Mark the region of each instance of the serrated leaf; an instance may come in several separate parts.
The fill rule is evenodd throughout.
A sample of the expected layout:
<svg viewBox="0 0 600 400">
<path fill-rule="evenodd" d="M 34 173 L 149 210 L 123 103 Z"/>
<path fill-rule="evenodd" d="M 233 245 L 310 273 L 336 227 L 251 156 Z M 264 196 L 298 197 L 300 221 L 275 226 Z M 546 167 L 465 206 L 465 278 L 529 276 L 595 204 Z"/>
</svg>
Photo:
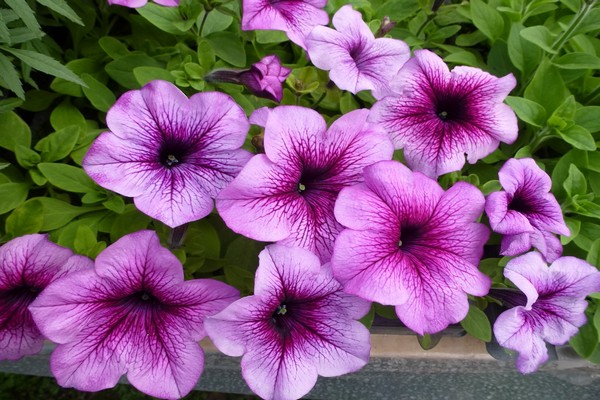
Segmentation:
<svg viewBox="0 0 600 400">
<path fill-rule="evenodd" d="M 4 43 L 11 45 L 11 40 L 9 31 L 3 16 L 2 17 L 2 13 L 0 13 L 0 40 Z"/>
<path fill-rule="evenodd" d="M 48 180 L 53 185 L 59 188 L 70 192 L 79 193 L 85 193 L 98 190 L 98 186 L 93 182 L 83 170 L 83 169 L 65 164 L 55 163 L 41 163 L 36 166 Z"/>
<path fill-rule="evenodd" d="M 519 97 L 508 96 L 505 100 L 506 102 L 513 110 L 522 121 L 534 126 L 541 127 L 545 124 L 546 118 L 546 112 L 543 106 L 531 100 Z"/>
<path fill-rule="evenodd" d="M 5 0 L 5 3 L 14 11 L 27 27 L 37 38 L 41 38 L 43 34 L 40 26 L 32 9 L 25 0 Z"/>
<path fill-rule="evenodd" d="M 63 16 L 73 22 L 84 27 L 84 23 L 74 10 L 70 7 L 66 1 L 62 0 L 37 0 L 37 2 L 49 8 L 59 14 Z"/>
<path fill-rule="evenodd" d="M 487 342 L 491 340 L 491 326 L 487 316 L 482 310 L 473 305 L 469 305 L 469 311 L 467 315 L 461 322 L 461 326 L 471 335 L 479 339 Z"/>
<path fill-rule="evenodd" d="M 6 84 L 7 88 L 17 95 L 21 99 L 25 100 L 25 93 L 22 87 L 21 78 L 17 72 L 15 67 L 12 63 L 4 54 L 0 53 L 0 75 Z"/>
<path fill-rule="evenodd" d="M 71 82 L 76 83 L 82 86 L 86 86 L 85 84 L 77 75 L 54 59 L 46 55 L 34 51 L 19 49 L 15 49 L 4 47 L 0 47 L 3 50 L 12 54 L 26 64 L 35 69 L 50 75 L 64 79 Z"/>
</svg>

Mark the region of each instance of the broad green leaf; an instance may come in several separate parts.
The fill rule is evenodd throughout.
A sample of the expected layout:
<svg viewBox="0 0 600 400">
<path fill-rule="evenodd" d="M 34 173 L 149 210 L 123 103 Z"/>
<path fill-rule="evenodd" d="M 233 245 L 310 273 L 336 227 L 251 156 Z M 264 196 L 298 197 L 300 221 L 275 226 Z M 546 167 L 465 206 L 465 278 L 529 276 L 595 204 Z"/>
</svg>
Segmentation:
<svg viewBox="0 0 600 400">
<path fill-rule="evenodd" d="M 546 118 L 546 112 L 543 106 L 531 100 L 519 97 L 509 96 L 505 99 L 506 102 L 513 110 L 522 121 L 534 126 L 541 127 L 545 124 Z"/>
<path fill-rule="evenodd" d="M 15 154 L 17 161 L 19 165 L 27 169 L 32 167 L 39 163 L 41 159 L 40 155 L 36 152 L 27 147 L 20 145 L 16 145 L 15 150 Z"/>
<path fill-rule="evenodd" d="M 567 178 L 563 183 L 563 187 L 569 196 L 582 195 L 587 194 L 587 183 L 586 178 L 582 172 L 572 163 L 569 167 L 569 174 Z"/>
<path fill-rule="evenodd" d="M 593 243 L 596 239 L 600 238 L 600 225 L 586 221 L 581 223 L 581 228 L 579 234 L 573 240 L 578 247 L 586 251 L 590 250 Z"/>
<path fill-rule="evenodd" d="M 233 286 L 239 290 L 243 296 L 252 293 L 254 284 L 254 273 L 246 269 L 242 268 L 232 265 L 226 265 L 224 268 L 225 277 L 228 284 Z"/>
<path fill-rule="evenodd" d="M 168 81 L 174 84 L 176 79 L 168 70 L 161 68 L 155 67 L 141 66 L 133 69 L 133 73 L 136 80 L 140 86 L 142 86 L 154 80 L 161 80 Z"/>
<path fill-rule="evenodd" d="M 549 31 L 548 28 L 542 25 L 538 25 L 536 26 L 528 27 L 521 30 L 520 35 L 526 40 L 536 45 L 545 51 L 551 54 L 557 54 L 556 50 L 552 49 L 552 45 L 554 41 L 556 35 Z"/>
<path fill-rule="evenodd" d="M 80 17 L 77 14 L 68 4 L 65 0 L 35 0 L 39 3 L 47 7 L 68 19 L 73 22 L 79 25 L 84 26 L 84 24 Z"/>
<path fill-rule="evenodd" d="M 153 58 L 145 54 L 129 54 L 108 63 L 104 68 L 110 77 L 121 85 L 128 89 L 136 89 L 140 87 L 133 73 L 134 68 L 142 66 L 146 66 L 162 68 L 162 64 Z"/>
<path fill-rule="evenodd" d="M 41 38 L 43 34 L 40 26 L 33 11 L 29 5 L 26 0 L 5 0 L 5 3 L 16 13 L 33 35 L 36 38 Z"/>
<path fill-rule="evenodd" d="M 258 264 L 258 254 L 264 249 L 264 243 L 259 242 L 240 236 L 230 243 L 225 254 L 225 259 L 230 260 L 237 266 L 254 272 Z"/>
<path fill-rule="evenodd" d="M 524 27 L 521 23 L 512 23 L 510 32 L 507 43 L 509 57 L 514 66 L 522 72 L 524 76 L 529 76 L 534 70 L 538 66 L 542 51 L 539 47 L 527 41 L 521 37 L 520 32 Z"/>
<path fill-rule="evenodd" d="M 600 219 L 600 205 L 588 200 L 582 199 L 584 200 L 577 199 L 575 204 L 579 207 L 574 211 L 578 214 L 593 218 Z"/>
<path fill-rule="evenodd" d="M 570 94 L 566 87 L 562 78 L 556 67 L 551 65 L 548 59 L 544 58 L 531 81 L 525 90 L 524 95 L 525 98 L 541 104 L 546 110 L 547 115 L 550 115 Z"/>
<path fill-rule="evenodd" d="M 565 217 L 564 219 L 567 226 L 569 228 L 570 234 L 569 236 L 563 236 L 561 235 L 560 239 L 562 244 L 565 245 L 571 242 L 575 238 L 577 237 L 580 231 L 581 227 L 581 221 L 578 219 Z"/>
<path fill-rule="evenodd" d="M 110 237 L 112 242 L 127 234 L 147 228 L 149 223 L 151 222 L 151 218 L 137 210 L 134 205 L 129 205 L 124 212 L 116 217 L 113 222 L 110 231 Z"/>
<path fill-rule="evenodd" d="M 596 150 L 596 144 L 594 139 L 592 135 L 589 131 L 582 127 L 578 125 L 574 125 L 564 131 L 557 131 L 562 139 L 574 147 L 578 149 L 592 151 Z"/>
<path fill-rule="evenodd" d="M 600 58 L 592 54 L 582 53 L 569 53 L 560 57 L 553 61 L 553 64 L 560 68 L 565 69 L 600 69 Z"/>
<path fill-rule="evenodd" d="M 80 226 L 85 226 L 92 230 L 96 238 L 97 235 L 99 222 L 107 212 L 96 212 L 81 217 L 76 220 L 72 221 L 55 231 L 53 233 L 58 235 L 56 239 L 57 244 L 66 247 L 73 248 L 75 247 L 74 243 L 77 235 L 77 231 Z"/>
<path fill-rule="evenodd" d="M 287 35 L 283 31 L 265 30 L 256 30 L 255 33 L 257 42 L 263 44 L 281 43 L 288 41 Z"/>
<path fill-rule="evenodd" d="M 586 259 L 587 262 L 599 268 L 600 268 L 600 238 L 599 238 L 594 241 L 593 241 L 591 246 L 588 252 Z"/>
<path fill-rule="evenodd" d="M 129 49 L 128 51 L 127 46 L 117 39 L 110 36 L 106 36 L 99 39 L 98 43 L 107 55 L 113 59 L 117 59 L 126 55 L 129 54 Z"/>
<path fill-rule="evenodd" d="M 0 214 L 3 214 L 12 210 L 16 208 L 26 200 L 29 190 L 29 185 L 22 183 L 2 183 L 0 186 Z"/>
<path fill-rule="evenodd" d="M 60 94 L 52 92 L 41 90 L 31 90 L 26 92 L 26 101 L 19 107 L 27 111 L 38 112 L 43 111 L 49 108 L 51 104 Z"/>
<path fill-rule="evenodd" d="M 85 83 L 75 74 L 71 70 L 64 66 L 54 59 L 46 55 L 33 51 L 29 50 L 0 47 L 1 49 L 10 53 L 32 68 L 50 75 L 64 79 L 71 82 L 76 83 L 85 87 Z"/>
<path fill-rule="evenodd" d="M 223 60 L 228 63 L 238 67 L 246 67 L 246 56 L 245 49 L 240 39 L 239 35 L 231 32 L 216 32 L 207 37 L 207 39 L 211 45 L 216 55 Z"/>
<path fill-rule="evenodd" d="M 213 10 L 209 12 L 201 32 L 203 38 L 213 33 L 225 31 L 229 27 L 233 21 L 233 17 L 225 14 L 217 10 Z M 198 17 L 196 23 L 199 28 L 204 17 L 205 11 L 202 11 Z"/>
<path fill-rule="evenodd" d="M 444 59 L 444 61 L 450 63 L 454 63 L 458 65 L 465 65 L 479 68 L 483 66 L 482 61 L 478 59 L 476 55 L 471 52 L 467 51 L 457 51 L 459 52 L 454 52 L 448 55 Z"/>
<path fill-rule="evenodd" d="M 87 255 L 88 251 L 92 249 L 97 244 L 96 234 L 91 228 L 85 225 L 83 225 L 78 227 L 74 241 L 74 250 L 78 253 L 83 255 Z"/>
<path fill-rule="evenodd" d="M 216 259 L 220 257 L 221 251 L 221 245 L 219 236 L 213 225 L 208 221 L 203 219 L 190 224 L 184 242 L 186 251 L 191 254 L 207 258 Z"/>
<path fill-rule="evenodd" d="M 52 112 L 50 116 L 50 125 L 57 131 L 74 125 L 78 126 L 80 130 L 80 134 L 85 134 L 87 130 L 87 124 L 85 118 L 78 108 L 74 106 L 67 101 L 65 101 L 57 106 Z"/>
<path fill-rule="evenodd" d="M 470 2 L 472 19 L 475 26 L 490 39 L 494 40 L 501 36 L 504 28 L 504 22 L 500 13 L 493 7 L 482 0 L 471 0 Z"/>
<path fill-rule="evenodd" d="M 398 319 L 394 306 L 385 306 L 378 303 L 374 303 L 375 305 L 375 310 L 376 314 L 380 316 L 385 318 L 394 320 Z"/>
<path fill-rule="evenodd" d="M 483 311 L 473 305 L 469 305 L 469 311 L 467 315 L 461 322 L 461 326 L 471 335 L 479 339 L 487 342 L 491 340 L 491 326 L 489 321 L 487 317 Z"/>
<path fill-rule="evenodd" d="M 158 28 L 170 34 L 181 35 L 186 33 L 194 24 L 196 20 L 190 19 L 184 19 L 178 7 L 166 7 L 153 3 L 149 2 L 143 7 L 137 8 L 137 12 L 152 24 Z"/>
<path fill-rule="evenodd" d="M 43 224 L 40 230 L 43 231 L 50 231 L 62 227 L 78 216 L 91 212 L 101 210 L 101 207 L 77 207 L 58 199 L 47 197 L 38 197 L 36 198 L 30 199 L 23 205 L 33 202 L 37 202 L 41 204 L 43 208 L 42 214 L 43 216 Z"/>
<path fill-rule="evenodd" d="M 14 237 L 22 236 L 28 234 L 40 232 L 43 227 L 44 216 L 43 211 L 43 205 L 39 202 L 30 200 L 22 204 L 13 211 L 6 219 L 5 228 L 6 233 Z"/>
<path fill-rule="evenodd" d="M 41 157 L 43 162 L 52 162 L 61 160 L 67 157 L 74 148 L 79 139 L 80 133 L 80 128 L 74 124 L 61 129 L 45 137 L 38 142 L 35 147 L 36 150 L 41 151 Z"/>
<path fill-rule="evenodd" d="M 585 107 L 578 108 L 575 114 L 574 120 L 576 124 L 581 126 L 586 129 L 592 133 L 600 132 L 600 106 L 587 106 Z"/>
<path fill-rule="evenodd" d="M 197 54 L 199 63 L 205 70 L 209 71 L 213 68 L 215 61 L 215 53 L 210 44 L 207 40 L 203 39 L 198 41 L 198 45 Z"/>
<path fill-rule="evenodd" d="M 112 211 L 118 214 L 122 214 L 123 213 L 125 209 L 125 205 L 124 201 L 122 197 L 118 195 L 113 195 L 109 197 L 109 199 L 103 202 L 103 206 Z"/>
<path fill-rule="evenodd" d="M 441 341 L 443 334 L 439 332 L 435 334 L 429 334 L 425 333 L 423 336 L 417 335 L 417 339 L 420 346 L 423 350 L 430 350 L 434 348 Z"/>
<path fill-rule="evenodd" d="M 29 127 L 16 113 L 11 111 L 12 112 L 0 113 L 0 147 L 1 147 L 14 152 L 17 144 L 21 145 L 28 148 L 31 146 L 31 132 Z"/>
<path fill-rule="evenodd" d="M 70 192 L 79 193 L 84 193 L 96 191 L 100 188 L 93 182 L 83 170 L 83 169 L 65 164 L 55 163 L 40 163 L 37 167 L 48 180 L 53 185 L 59 188 Z"/>
<path fill-rule="evenodd" d="M 588 318 L 587 323 L 580 328 L 578 334 L 570 339 L 569 343 L 578 354 L 582 357 L 587 357 L 591 355 L 594 351 L 598 345 L 598 333 L 595 328 L 593 322 L 592 318 Z"/>
<path fill-rule="evenodd" d="M 353 110 L 360 108 L 360 106 L 354 98 L 354 97 L 351 93 L 347 92 L 345 92 L 341 97 L 339 105 L 340 105 L 340 111 L 341 111 L 343 115 Z"/>
<path fill-rule="evenodd" d="M 110 107 L 116 102 L 116 98 L 112 90 L 89 74 L 83 74 L 82 77 L 87 86 L 83 88 L 83 92 L 93 106 L 100 111 L 107 112 Z"/>
<path fill-rule="evenodd" d="M 12 63 L 4 54 L 0 53 L 0 75 L 6 84 L 7 88 L 13 92 L 21 99 L 25 100 L 25 93 L 23 89 L 20 76 L 17 72 L 15 67 Z"/>
<path fill-rule="evenodd" d="M 7 98 L 0 100 L 0 113 L 3 113 L 11 111 L 18 107 L 19 107 L 23 104 L 23 100 L 19 98 Z"/>
</svg>

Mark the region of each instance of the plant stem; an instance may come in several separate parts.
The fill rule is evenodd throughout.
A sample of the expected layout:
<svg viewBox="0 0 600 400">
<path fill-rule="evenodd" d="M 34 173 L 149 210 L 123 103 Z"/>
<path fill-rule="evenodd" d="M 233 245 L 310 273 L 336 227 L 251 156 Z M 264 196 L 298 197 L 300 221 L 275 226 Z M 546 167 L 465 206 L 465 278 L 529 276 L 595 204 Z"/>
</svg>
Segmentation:
<svg viewBox="0 0 600 400">
<path fill-rule="evenodd" d="M 327 92 L 327 90 L 326 89 L 323 93 L 313 105 L 313 108 L 316 108 L 326 96 Z"/>
<path fill-rule="evenodd" d="M 552 51 L 553 50 L 557 52 L 550 56 L 550 62 L 557 56 L 564 45 L 572 36 L 575 31 L 582 23 L 596 4 L 597 0 L 592 0 L 590 1 L 586 1 L 579 11 L 575 15 L 567 28 L 554 42 L 551 47 Z"/>
<path fill-rule="evenodd" d="M 205 12 L 203 17 L 199 28 L 198 35 L 200 37 L 202 37 L 202 34 L 204 26 L 210 11 L 211 11 L 211 9 L 205 8 Z"/>
</svg>

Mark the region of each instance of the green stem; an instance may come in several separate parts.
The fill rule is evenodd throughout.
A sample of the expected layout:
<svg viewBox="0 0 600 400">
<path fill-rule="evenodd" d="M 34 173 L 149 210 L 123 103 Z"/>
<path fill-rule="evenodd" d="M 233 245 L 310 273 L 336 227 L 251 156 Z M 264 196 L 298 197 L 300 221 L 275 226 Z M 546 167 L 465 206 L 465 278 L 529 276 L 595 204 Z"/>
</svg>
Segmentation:
<svg viewBox="0 0 600 400">
<path fill-rule="evenodd" d="M 203 17 L 199 28 L 198 35 L 200 37 L 202 37 L 203 28 L 205 24 L 210 11 L 211 11 L 211 9 L 205 8 L 205 12 Z"/>
<path fill-rule="evenodd" d="M 534 154 L 538 149 L 541 144 L 545 141 L 550 138 L 547 133 L 550 133 L 550 129 L 546 126 L 537 132 L 535 136 L 530 144 L 531 153 Z"/>
<path fill-rule="evenodd" d="M 313 109 L 317 109 L 316 108 L 322 101 L 326 96 L 327 92 L 327 90 L 326 89 L 323 93 L 313 105 Z"/>
<path fill-rule="evenodd" d="M 419 28 L 416 34 L 414 35 L 418 38 L 419 36 L 427 25 L 434 19 L 435 15 L 435 13 L 434 13 L 427 15 L 427 18 Z"/>
<path fill-rule="evenodd" d="M 572 36 L 575 31 L 582 23 L 596 4 L 597 0 L 592 0 L 588 2 L 586 1 L 583 6 L 576 14 L 565 31 L 555 40 L 551 47 L 552 51 L 553 50 L 557 52 L 550 56 L 550 62 L 557 56 L 564 45 Z"/>
</svg>

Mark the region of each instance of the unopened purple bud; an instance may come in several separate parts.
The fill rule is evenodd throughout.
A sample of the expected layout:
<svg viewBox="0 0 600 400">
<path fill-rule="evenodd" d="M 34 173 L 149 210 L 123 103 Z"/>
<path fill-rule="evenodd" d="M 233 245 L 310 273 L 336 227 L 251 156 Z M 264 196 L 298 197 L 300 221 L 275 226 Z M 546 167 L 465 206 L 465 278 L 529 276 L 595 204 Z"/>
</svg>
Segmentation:
<svg viewBox="0 0 600 400">
<path fill-rule="evenodd" d="M 384 16 L 381 22 L 380 26 L 376 32 L 375 35 L 376 38 L 380 38 L 385 36 L 388 33 L 395 27 L 397 23 L 391 20 L 388 16 Z"/>
</svg>

